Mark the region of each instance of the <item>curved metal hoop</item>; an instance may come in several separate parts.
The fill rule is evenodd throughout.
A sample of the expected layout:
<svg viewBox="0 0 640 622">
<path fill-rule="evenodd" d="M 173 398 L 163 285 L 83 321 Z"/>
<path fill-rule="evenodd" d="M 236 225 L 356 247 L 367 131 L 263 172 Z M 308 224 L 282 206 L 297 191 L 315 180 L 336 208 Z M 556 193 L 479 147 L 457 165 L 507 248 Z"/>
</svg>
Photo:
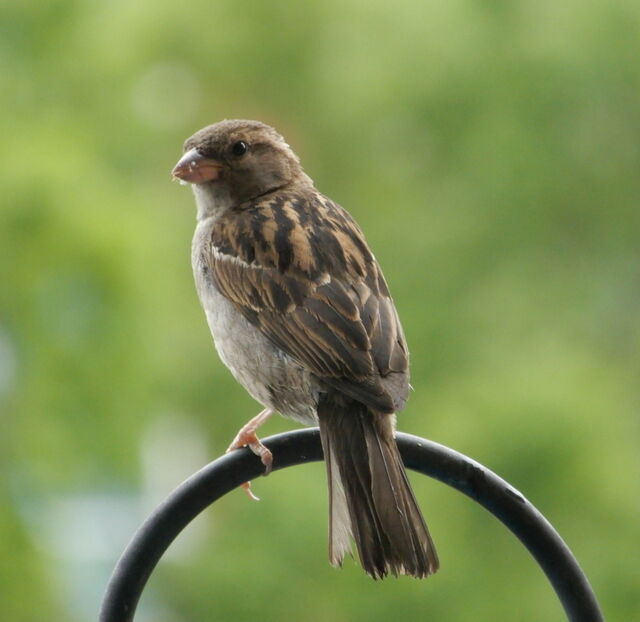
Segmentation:
<svg viewBox="0 0 640 622">
<path fill-rule="evenodd" d="M 544 571 L 562 603 L 570 622 L 605 622 L 589 582 L 568 547 L 543 515 L 515 489 L 488 469 L 460 453 L 431 441 L 407 434 L 397 433 L 396 439 L 406 467 L 436 479 L 460 491 L 487 509 L 517 536 L 530 552 Z M 216 500 L 242 483 L 260 476 L 264 468 L 259 459 L 247 449 L 225 455 L 206 466 L 181 484 L 155 511 L 139 529 L 117 563 L 106 590 L 99 618 L 100 622 L 128 622 L 133 620 L 137 603 L 152 571 L 171 543 L 190 521 Z M 262 440 L 274 454 L 274 470 L 323 459 L 318 429 L 314 428 L 284 433 Z"/>
</svg>

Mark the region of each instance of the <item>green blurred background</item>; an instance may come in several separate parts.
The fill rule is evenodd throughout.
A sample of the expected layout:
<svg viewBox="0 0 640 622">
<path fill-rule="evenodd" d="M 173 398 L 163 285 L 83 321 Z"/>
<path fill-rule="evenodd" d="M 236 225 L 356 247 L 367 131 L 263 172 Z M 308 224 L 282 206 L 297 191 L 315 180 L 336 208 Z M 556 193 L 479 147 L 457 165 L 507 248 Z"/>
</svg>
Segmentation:
<svg viewBox="0 0 640 622">
<path fill-rule="evenodd" d="M 1 4 L 0 409 L 0 619 L 23 622 L 94 620 L 107 578 L 132 533 L 152 508 L 183 478 L 222 452 L 237 430 L 258 408 L 217 360 L 192 282 L 189 257 L 195 205 L 188 190 L 170 182 L 169 172 L 190 133 L 221 118 L 257 118 L 275 125 L 289 140 L 320 189 L 348 208 L 362 225 L 390 283 L 411 347 L 414 394 L 399 421 L 400 429 L 434 439 L 476 458 L 510 481 L 546 514 L 573 550 L 589 576 L 609 620 L 640 620 L 640 3 L 448 0 L 449 2 L 324 0 L 279 2 L 28 1 Z M 516 540 L 487 513 L 459 494 L 427 478 L 411 476 L 440 551 L 442 571 L 424 583 L 407 579 L 372 582 L 351 561 L 340 571 L 328 567 L 326 551 L 326 488 L 323 465 L 314 463 L 253 482 L 261 502 L 253 505 L 239 492 L 230 494 L 199 518 L 172 548 L 147 586 L 136 621 L 189 622 L 219 619 L 247 620 L 374 621 L 425 619 L 450 622 L 563 620 L 563 612 L 541 571 Z M 265 426 L 266 435 L 295 427 L 281 418 Z"/>
</svg>

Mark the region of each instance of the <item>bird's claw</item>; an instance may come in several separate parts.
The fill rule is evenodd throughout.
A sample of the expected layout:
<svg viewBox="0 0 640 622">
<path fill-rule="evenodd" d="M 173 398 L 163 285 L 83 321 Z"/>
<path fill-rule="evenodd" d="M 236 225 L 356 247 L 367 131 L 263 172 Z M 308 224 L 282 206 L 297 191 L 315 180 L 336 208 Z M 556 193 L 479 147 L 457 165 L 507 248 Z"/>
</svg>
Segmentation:
<svg viewBox="0 0 640 622">
<path fill-rule="evenodd" d="M 265 476 L 269 475 L 272 471 L 273 459 L 273 455 L 271 451 L 256 437 L 255 441 L 247 445 L 255 455 L 259 456 L 263 465 L 265 466 L 265 470 L 263 474 Z"/>
<path fill-rule="evenodd" d="M 251 482 L 247 481 L 240 485 L 240 486 L 245 492 L 251 501 L 260 501 L 260 498 L 254 494 L 251 488 Z"/>
</svg>

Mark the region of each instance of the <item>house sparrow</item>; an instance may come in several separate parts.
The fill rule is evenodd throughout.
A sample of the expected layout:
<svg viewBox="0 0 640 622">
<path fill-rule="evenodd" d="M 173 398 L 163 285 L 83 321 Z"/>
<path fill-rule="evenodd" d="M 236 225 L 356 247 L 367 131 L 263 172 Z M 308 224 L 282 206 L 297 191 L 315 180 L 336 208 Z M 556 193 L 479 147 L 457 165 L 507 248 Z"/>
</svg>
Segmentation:
<svg viewBox="0 0 640 622">
<path fill-rule="evenodd" d="M 255 400 L 265 409 L 241 429 L 229 449 L 249 446 L 262 460 L 269 472 L 272 456 L 256 436 L 256 430 L 274 411 L 307 425 L 319 425 L 328 476 L 329 496 L 329 555 L 332 565 L 340 565 L 354 538 L 364 571 L 375 578 L 404 574 L 425 578 L 439 568 L 435 549 L 405 473 L 394 438 L 395 412 L 403 408 L 408 396 L 408 353 L 404 335 L 384 277 L 357 224 L 343 208 L 317 191 L 290 147 L 274 129 L 258 121 L 226 120 L 197 131 L 184 145 L 184 153 L 172 171 L 174 177 L 192 185 L 197 207 L 197 224 L 192 246 L 192 263 L 197 290 L 220 358 Z"/>
</svg>

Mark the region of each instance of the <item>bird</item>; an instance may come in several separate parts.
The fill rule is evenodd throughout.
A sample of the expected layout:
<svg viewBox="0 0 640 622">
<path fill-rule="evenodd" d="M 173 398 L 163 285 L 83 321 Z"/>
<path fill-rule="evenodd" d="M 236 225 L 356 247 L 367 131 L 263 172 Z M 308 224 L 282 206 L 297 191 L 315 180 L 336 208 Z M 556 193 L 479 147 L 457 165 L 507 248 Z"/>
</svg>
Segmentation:
<svg viewBox="0 0 640 622">
<path fill-rule="evenodd" d="M 172 171 L 173 178 L 191 186 L 195 196 L 197 223 L 190 252 L 196 288 L 220 359 L 263 410 L 240 429 L 227 451 L 248 447 L 262 460 L 268 475 L 274 458 L 258 438 L 256 431 L 274 412 L 304 425 L 319 426 L 329 488 L 329 562 L 340 567 L 355 543 L 362 567 L 373 579 L 403 575 L 425 578 L 440 567 L 434 544 L 407 477 L 394 437 L 397 412 L 403 408 L 409 393 L 409 353 L 400 320 L 382 272 L 359 226 L 345 209 L 319 192 L 303 169 L 299 158 L 277 130 L 257 120 L 224 120 L 199 130 L 184 142 L 183 153 Z"/>
</svg>

